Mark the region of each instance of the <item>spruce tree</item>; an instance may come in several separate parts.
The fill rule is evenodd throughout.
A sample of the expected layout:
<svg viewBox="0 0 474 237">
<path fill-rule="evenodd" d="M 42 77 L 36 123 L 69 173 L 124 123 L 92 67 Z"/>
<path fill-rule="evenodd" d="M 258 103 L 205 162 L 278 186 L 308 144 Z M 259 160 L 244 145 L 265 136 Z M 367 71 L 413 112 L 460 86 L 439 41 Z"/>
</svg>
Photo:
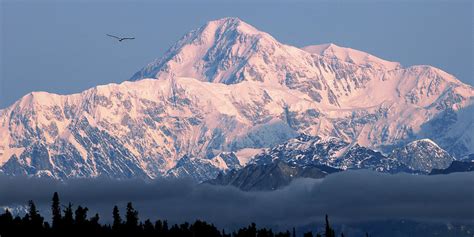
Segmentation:
<svg viewBox="0 0 474 237">
<path fill-rule="evenodd" d="M 100 218 L 98 213 L 96 213 L 90 220 L 91 223 L 94 224 L 99 224 L 99 222 Z"/>
<path fill-rule="evenodd" d="M 335 232 L 330 226 L 328 218 L 328 216 L 326 213 L 325 220 L 326 223 L 325 228 L 325 236 L 328 237 L 336 237 L 335 234 Z"/>
<path fill-rule="evenodd" d="M 143 229 L 145 233 L 145 235 L 151 236 L 154 232 L 155 230 L 154 226 L 150 220 L 148 219 L 144 222 L 143 227 Z"/>
<path fill-rule="evenodd" d="M 37 230 L 40 229 L 42 229 L 43 225 L 43 220 L 45 219 L 41 216 L 36 208 L 36 206 L 32 200 L 30 200 L 29 203 L 29 213 L 28 211 L 29 220 L 31 227 Z"/>
<path fill-rule="evenodd" d="M 0 215 L 0 235 L 4 235 L 7 236 L 11 233 L 13 228 L 14 228 L 13 216 L 9 210 L 10 209 L 6 208 L 4 214 Z"/>
<path fill-rule="evenodd" d="M 65 228 L 70 229 L 70 228 L 74 223 L 73 213 L 72 204 L 70 203 L 68 203 L 68 205 L 64 211 L 64 216 L 62 220 L 62 224 L 63 224 Z"/>
<path fill-rule="evenodd" d="M 112 228 L 114 231 L 118 231 L 119 230 L 121 225 L 122 225 L 122 220 L 119 211 L 118 207 L 115 205 L 113 209 L 113 221 Z"/>
<path fill-rule="evenodd" d="M 138 211 L 136 211 L 133 207 L 131 202 L 130 201 L 127 205 L 126 210 L 126 223 L 127 230 L 132 231 L 136 229 L 138 225 L 139 218 L 138 217 Z"/>
<path fill-rule="evenodd" d="M 53 229 L 55 229 L 59 228 L 62 217 L 61 215 L 61 211 L 59 197 L 57 192 L 54 192 L 52 200 L 52 205 L 51 209 L 52 211 L 52 225 Z"/>
<path fill-rule="evenodd" d="M 157 220 L 155 223 L 155 230 L 158 234 L 159 235 L 161 236 L 163 231 L 163 224 L 161 220 Z"/>
<path fill-rule="evenodd" d="M 91 219 L 89 220 L 92 231 L 94 233 L 97 235 L 97 232 L 101 230 L 103 227 L 99 222 L 100 218 L 98 213 L 96 213 L 93 217 L 89 218 Z"/>
<path fill-rule="evenodd" d="M 81 226 L 85 224 L 87 220 L 87 215 L 88 209 L 87 207 L 83 208 L 83 207 L 79 205 L 76 209 L 75 214 L 75 221 L 76 225 Z"/>
<path fill-rule="evenodd" d="M 168 223 L 165 219 L 163 222 L 163 229 L 162 229 L 165 234 L 167 234 L 169 231 Z"/>
<path fill-rule="evenodd" d="M 7 207 L 6 209 L 5 207 L 5 211 L 4 214 L 1 215 L 2 221 L 2 223 L 11 223 L 9 222 L 13 221 L 13 216 Z"/>
<path fill-rule="evenodd" d="M 249 227 L 248 232 L 249 236 L 256 236 L 257 230 L 256 225 L 255 223 L 251 223 L 251 225 Z"/>
</svg>

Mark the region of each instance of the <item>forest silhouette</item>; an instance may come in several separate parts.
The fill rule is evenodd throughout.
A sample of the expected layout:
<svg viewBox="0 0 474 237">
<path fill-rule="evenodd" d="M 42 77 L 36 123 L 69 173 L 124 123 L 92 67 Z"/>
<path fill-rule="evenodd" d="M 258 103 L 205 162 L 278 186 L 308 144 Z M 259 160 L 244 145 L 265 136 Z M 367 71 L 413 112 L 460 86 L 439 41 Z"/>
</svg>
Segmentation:
<svg viewBox="0 0 474 237">
<path fill-rule="evenodd" d="M 165 220 L 157 220 L 153 222 L 149 219 L 140 222 L 139 214 L 130 201 L 126 206 L 125 215 L 121 215 L 118 206 L 114 206 L 112 210 L 113 223 L 109 224 L 100 224 L 100 217 L 98 213 L 88 217 L 89 208 L 78 205 L 74 210 L 73 206 L 70 202 L 66 205 L 62 206 L 57 192 L 54 192 L 51 204 L 51 222 L 45 221 L 45 217 L 41 216 L 35 204 L 31 199 L 28 203 L 28 212 L 22 217 L 18 215 L 14 216 L 9 209 L 5 209 L 4 213 L 0 215 L 0 236 L 4 237 L 15 236 L 137 236 L 150 237 L 154 236 L 159 237 L 296 237 L 296 233 L 295 228 L 282 232 L 275 232 L 271 229 L 263 228 L 258 228 L 254 222 L 249 225 L 228 233 L 224 230 L 220 230 L 212 224 L 201 220 L 197 220 L 193 223 L 186 222 L 181 224 L 175 224 L 171 225 Z M 320 233 L 307 232 L 302 235 L 305 237 L 336 237 L 335 231 L 331 226 L 327 215 L 326 214 L 324 230 Z M 339 236 L 344 237 L 343 232 Z"/>
</svg>

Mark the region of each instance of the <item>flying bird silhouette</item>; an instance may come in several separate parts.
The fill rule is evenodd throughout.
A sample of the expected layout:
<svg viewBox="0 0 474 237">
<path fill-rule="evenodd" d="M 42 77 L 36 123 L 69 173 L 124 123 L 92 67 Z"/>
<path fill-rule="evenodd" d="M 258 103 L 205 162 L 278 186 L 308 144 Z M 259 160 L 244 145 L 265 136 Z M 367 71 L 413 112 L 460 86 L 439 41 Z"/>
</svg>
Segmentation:
<svg viewBox="0 0 474 237">
<path fill-rule="evenodd" d="M 116 39 L 120 42 L 124 40 L 132 40 L 136 38 L 132 37 L 120 37 L 108 34 L 105 34 L 108 36 Z"/>
</svg>

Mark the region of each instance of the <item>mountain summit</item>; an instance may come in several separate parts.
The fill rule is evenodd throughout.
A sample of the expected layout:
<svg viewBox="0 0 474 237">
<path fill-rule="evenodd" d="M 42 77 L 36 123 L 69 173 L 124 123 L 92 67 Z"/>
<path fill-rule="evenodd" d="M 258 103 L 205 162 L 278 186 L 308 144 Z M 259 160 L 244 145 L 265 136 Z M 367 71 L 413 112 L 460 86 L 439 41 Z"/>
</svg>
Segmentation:
<svg viewBox="0 0 474 237">
<path fill-rule="evenodd" d="M 44 92 L 31 93 L 0 112 L 0 172 L 13 175 L 25 174 L 60 178 L 108 176 L 115 178 L 139 177 L 152 178 L 170 175 L 177 176 L 193 172 L 192 178 L 208 178 L 222 170 L 243 166 L 253 152 L 282 143 L 302 133 L 323 138 L 336 137 L 349 146 L 359 145 L 384 152 L 421 138 L 429 138 L 456 157 L 474 153 L 474 89 L 439 69 L 429 66 L 415 66 L 404 68 L 397 63 L 387 61 L 359 51 L 333 45 L 313 46 L 302 49 L 280 43 L 268 34 L 260 31 L 237 18 L 224 18 L 213 21 L 187 34 L 166 52 L 164 56 L 150 63 L 134 75 L 131 81 L 100 86 L 73 95 L 57 95 Z M 220 154 L 236 153 L 237 160 Z"/>
<path fill-rule="evenodd" d="M 149 64 L 133 76 L 132 80 L 147 78 L 167 79 L 177 77 L 191 77 L 206 82 L 232 84 L 251 81 L 274 87 L 282 87 L 305 94 L 304 100 L 314 104 L 314 112 L 323 116 L 305 116 L 298 118 L 290 118 L 300 113 L 305 108 L 287 107 L 290 123 L 293 128 L 308 134 L 327 136 L 338 136 L 350 141 L 356 140 L 361 145 L 372 147 L 386 147 L 390 149 L 391 145 L 405 139 L 411 140 L 429 137 L 449 151 L 458 156 L 472 152 L 473 142 L 466 133 L 474 133 L 474 126 L 462 118 L 474 116 L 472 107 L 474 92 L 472 87 L 461 82 L 451 75 L 437 68 L 423 65 L 404 68 L 400 63 L 385 60 L 361 51 L 330 44 L 308 46 L 301 49 L 280 43 L 268 34 L 260 31 L 237 18 L 224 18 L 207 23 L 202 27 L 187 34 L 162 57 Z M 444 129 L 438 126 L 446 119 Z M 461 118 L 451 119 L 459 114 L 461 110 Z M 435 119 L 436 123 L 424 124 Z M 440 129 L 441 134 L 431 132 Z"/>
<path fill-rule="evenodd" d="M 144 68 L 133 76 L 131 80 L 137 80 L 142 78 L 185 77 L 195 78 L 203 81 L 207 81 L 231 84 L 238 83 L 244 79 L 240 77 L 236 77 L 237 74 L 242 72 L 246 60 L 252 57 L 259 51 L 258 47 L 266 45 L 275 45 L 279 43 L 270 35 L 260 31 L 249 25 L 237 18 L 225 18 L 211 21 L 198 29 L 190 32 L 183 37 L 160 58 L 149 64 Z"/>
<path fill-rule="evenodd" d="M 403 147 L 395 150 L 391 156 L 397 159 L 401 162 L 405 164 L 410 168 L 414 170 L 419 170 L 424 172 L 429 173 L 434 169 L 444 169 L 449 167 L 454 160 L 454 158 L 441 148 L 435 143 L 429 139 L 423 139 L 415 141 L 409 143 Z"/>
</svg>

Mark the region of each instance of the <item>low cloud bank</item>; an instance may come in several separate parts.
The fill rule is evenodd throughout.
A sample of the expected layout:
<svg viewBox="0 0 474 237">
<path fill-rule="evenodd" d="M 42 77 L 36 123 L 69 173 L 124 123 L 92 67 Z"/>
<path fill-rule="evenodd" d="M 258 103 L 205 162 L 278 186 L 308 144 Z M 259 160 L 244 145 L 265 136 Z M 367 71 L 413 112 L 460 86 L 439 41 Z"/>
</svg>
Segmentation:
<svg viewBox="0 0 474 237">
<path fill-rule="evenodd" d="M 135 180 L 80 179 L 70 180 L 64 183 L 55 180 L 19 177 L 0 177 L 0 206 L 24 205 L 29 199 L 33 199 L 46 215 L 49 211 L 49 204 L 54 191 L 58 191 L 63 204 L 70 201 L 75 205 L 86 205 L 94 212 L 99 212 L 103 221 L 110 221 L 112 207 L 117 204 L 123 208 L 126 202 L 131 201 L 139 212 L 142 219 L 167 219 L 172 222 L 192 221 L 196 219 L 203 219 L 224 227 L 232 227 L 246 225 L 252 221 L 264 225 L 285 227 L 302 225 L 321 221 L 327 212 L 335 222 L 351 222 L 393 219 L 408 219 L 420 221 L 441 221 L 473 223 L 474 217 L 474 172 L 432 176 L 421 176 L 405 174 L 390 175 L 367 171 L 347 171 L 330 175 L 321 180 L 301 179 L 280 190 L 268 192 L 244 192 L 233 187 L 196 184 L 189 180 L 161 179 L 150 182 Z"/>
</svg>

